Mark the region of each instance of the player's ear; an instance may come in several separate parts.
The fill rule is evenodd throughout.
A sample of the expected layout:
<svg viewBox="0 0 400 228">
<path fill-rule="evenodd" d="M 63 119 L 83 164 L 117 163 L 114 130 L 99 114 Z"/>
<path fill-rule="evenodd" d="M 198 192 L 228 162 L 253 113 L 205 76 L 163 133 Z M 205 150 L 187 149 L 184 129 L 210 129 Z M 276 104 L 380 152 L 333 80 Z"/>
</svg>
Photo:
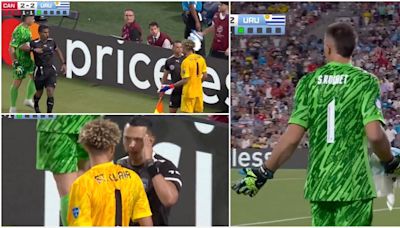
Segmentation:
<svg viewBox="0 0 400 228">
<path fill-rule="evenodd" d="M 156 140 L 154 135 L 151 135 L 150 137 L 150 141 L 153 146 Z"/>
</svg>

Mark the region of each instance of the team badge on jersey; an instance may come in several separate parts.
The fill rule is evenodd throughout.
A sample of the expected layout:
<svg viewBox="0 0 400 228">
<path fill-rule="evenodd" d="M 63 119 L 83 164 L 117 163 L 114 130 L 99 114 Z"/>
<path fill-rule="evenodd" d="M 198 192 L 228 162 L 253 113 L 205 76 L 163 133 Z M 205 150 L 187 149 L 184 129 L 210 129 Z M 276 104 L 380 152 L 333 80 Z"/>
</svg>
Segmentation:
<svg viewBox="0 0 400 228">
<path fill-rule="evenodd" d="M 175 68 L 175 66 L 173 65 L 171 65 L 169 66 L 170 70 L 174 70 Z"/>
<path fill-rule="evenodd" d="M 382 107 L 381 103 L 379 99 L 376 99 L 376 100 L 375 104 L 378 109 L 381 109 Z"/>
<path fill-rule="evenodd" d="M 74 207 L 72 210 L 72 213 L 75 219 L 79 216 L 80 209 L 78 207 Z"/>
</svg>

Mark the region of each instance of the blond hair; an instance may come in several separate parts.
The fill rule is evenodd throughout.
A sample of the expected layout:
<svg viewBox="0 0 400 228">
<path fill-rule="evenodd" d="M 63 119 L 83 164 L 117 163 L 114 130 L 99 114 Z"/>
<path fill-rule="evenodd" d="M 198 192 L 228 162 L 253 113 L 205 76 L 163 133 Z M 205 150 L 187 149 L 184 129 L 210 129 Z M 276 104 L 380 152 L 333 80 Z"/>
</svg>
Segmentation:
<svg viewBox="0 0 400 228">
<path fill-rule="evenodd" d="M 115 146 L 120 142 L 121 136 L 121 132 L 118 125 L 110 120 L 99 119 L 87 123 L 83 127 L 80 132 L 78 142 L 87 147 L 92 151 L 89 152 L 104 152 Z"/>
<path fill-rule="evenodd" d="M 187 50 L 192 50 L 193 52 L 195 45 L 194 41 L 188 39 L 184 39 L 182 42 L 183 47 Z"/>
</svg>

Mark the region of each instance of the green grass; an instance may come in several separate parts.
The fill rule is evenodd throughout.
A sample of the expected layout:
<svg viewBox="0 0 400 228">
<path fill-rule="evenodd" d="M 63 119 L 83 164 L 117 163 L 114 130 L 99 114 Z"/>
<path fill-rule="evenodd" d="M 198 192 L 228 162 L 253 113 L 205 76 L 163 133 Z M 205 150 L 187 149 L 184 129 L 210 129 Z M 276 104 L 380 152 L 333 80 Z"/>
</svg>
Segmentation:
<svg viewBox="0 0 400 228">
<path fill-rule="evenodd" d="M 82 80 L 73 79 L 73 80 L 62 77 L 58 77 L 57 86 L 55 93 L 55 102 L 54 113 L 153 113 L 158 99 L 158 97 L 111 87 L 95 85 Z M 2 113 L 8 113 L 10 104 L 10 97 L 9 90 L 12 83 L 11 70 L 9 66 L 2 64 Z M 35 111 L 22 104 L 25 97 L 26 86 L 27 80 L 24 80 L 19 90 L 19 95 L 17 103 L 17 111 L 21 113 L 30 113 Z M 40 102 L 41 111 L 46 112 L 46 95 L 44 94 Z M 169 98 L 164 98 L 164 111 L 168 113 Z M 209 113 L 216 112 L 216 110 L 206 106 L 204 112 Z"/>
<path fill-rule="evenodd" d="M 253 225 L 266 226 L 290 226 L 294 225 L 311 226 L 310 209 L 309 202 L 304 199 L 303 194 L 303 190 L 305 179 L 305 170 L 287 170 L 279 170 L 273 180 L 268 181 L 261 191 L 253 198 L 247 197 L 231 192 L 231 225 L 241 225 L 252 223 L 259 223 Z M 396 209 L 392 211 L 388 211 L 386 205 L 386 198 L 377 198 L 374 202 L 374 210 L 384 209 L 385 210 L 375 211 L 373 217 L 373 225 L 378 226 L 395 226 L 400 224 L 400 201 L 398 197 L 400 196 L 400 189 L 397 187 L 396 192 L 397 200 L 394 206 Z M 232 183 L 240 178 L 237 168 L 231 171 L 231 179 Z M 278 220 L 286 220 L 284 221 L 276 221 Z"/>
<path fill-rule="evenodd" d="M 121 35 L 121 29 L 124 23 L 123 17 L 124 9 L 130 8 L 135 10 L 136 20 L 142 28 L 144 34 L 142 35 L 144 42 L 149 33 L 148 24 L 153 21 L 155 21 L 160 25 L 161 31 L 165 32 L 170 35 L 173 40 L 182 40 L 184 35 L 184 25 L 181 18 L 182 8 L 180 2 L 96 2 L 92 3 L 86 2 L 71 2 L 71 10 L 77 10 L 81 14 L 76 29 L 79 30 L 104 35 Z M 49 25 L 58 25 L 61 19 L 58 17 L 49 17 Z M 74 23 L 72 20 L 64 19 L 62 27 L 72 28 Z M 208 35 L 206 38 L 206 46 L 207 54 L 210 47 L 211 47 L 212 35 Z"/>
<path fill-rule="evenodd" d="M 123 10 L 127 8 L 135 9 L 137 22 L 141 25 L 144 33 L 143 39 L 149 34 L 148 25 L 151 21 L 156 21 L 160 24 L 161 31 L 167 32 L 173 40 L 182 40 L 184 32 L 184 25 L 181 19 L 181 3 L 175 2 L 106 2 L 71 2 L 71 9 L 80 11 L 80 18 L 76 28 L 78 30 L 104 35 L 121 35 L 121 30 L 123 23 Z M 59 113 L 124 113 L 128 112 L 149 113 L 153 113 L 158 97 L 130 91 L 111 87 L 94 85 L 85 81 L 75 80 L 70 80 L 59 76 L 55 97 L 55 107 L 53 111 Z M 12 82 L 11 77 L 10 68 L 3 64 L 2 73 L 2 112 L 8 112 L 10 99 L 9 89 Z M 25 94 L 26 79 L 21 86 L 17 103 L 17 108 L 18 112 L 33 112 L 33 110 L 22 105 Z M 60 17 L 49 17 L 49 25 L 58 25 L 60 21 Z M 74 22 L 65 18 L 62 27 L 71 28 L 73 27 Z M 206 43 L 206 50 L 209 50 L 212 36 L 207 36 Z M 219 111 L 218 110 L 205 106 L 205 112 L 211 113 Z M 169 99 L 164 99 L 164 111 L 168 111 L 168 107 Z M 45 112 L 45 99 L 41 99 L 40 105 Z"/>
</svg>

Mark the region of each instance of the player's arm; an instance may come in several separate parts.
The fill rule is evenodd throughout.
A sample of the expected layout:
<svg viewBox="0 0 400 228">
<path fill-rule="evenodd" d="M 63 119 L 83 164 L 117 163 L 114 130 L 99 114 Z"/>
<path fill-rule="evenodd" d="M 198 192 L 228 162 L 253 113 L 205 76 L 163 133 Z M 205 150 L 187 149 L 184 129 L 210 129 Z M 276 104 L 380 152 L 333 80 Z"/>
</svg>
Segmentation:
<svg viewBox="0 0 400 228">
<path fill-rule="evenodd" d="M 9 50 L 10 56 L 13 63 L 15 63 L 17 60 L 15 53 L 15 47 L 14 47 L 10 45 Z"/>
<path fill-rule="evenodd" d="M 16 48 L 18 48 L 18 40 L 16 36 L 16 35 L 15 31 L 12 35 L 12 39 L 10 43 L 9 51 L 12 62 L 15 63 L 17 60 L 15 52 L 16 52 Z"/>
<path fill-rule="evenodd" d="M 280 137 L 279 141 L 274 148 L 269 159 L 264 162 L 264 166 L 270 170 L 274 172 L 292 156 L 302 139 L 305 133 L 306 129 L 302 126 L 295 124 L 289 124 L 287 128 L 285 133 Z"/>
<path fill-rule="evenodd" d="M 191 15 L 195 21 L 195 25 L 196 31 L 201 31 L 201 24 L 196 10 L 195 5 L 193 2 L 189 2 L 189 10 Z"/>
<path fill-rule="evenodd" d="M 86 185 L 85 186 L 80 182 L 75 182 L 72 186 L 71 191 L 69 197 L 69 205 L 68 209 L 67 222 L 69 226 L 92 226 L 93 224 L 91 218 L 91 205 L 89 195 L 90 191 Z"/>
<path fill-rule="evenodd" d="M 151 217 L 146 217 L 138 219 L 137 218 L 137 222 L 138 222 L 140 226 L 153 226 L 153 222 Z"/>
<path fill-rule="evenodd" d="M 170 73 L 169 69 L 168 71 L 167 61 L 166 60 L 164 67 L 164 71 L 161 83 L 163 84 L 167 84 L 168 82 L 168 76 Z"/>
<path fill-rule="evenodd" d="M 163 163 L 157 162 L 153 163 L 154 167 L 149 167 L 150 175 L 153 174 L 152 182 L 157 195 L 162 203 L 165 207 L 170 207 L 176 204 L 178 200 L 179 196 L 179 192 L 182 186 L 181 176 L 179 170 L 171 163 L 167 161 Z M 153 172 L 150 170 L 153 169 Z M 159 168 L 156 167 L 159 166 Z"/>
<path fill-rule="evenodd" d="M 59 59 L 62 64 L 61 67 L 61 71 L 64 72 L 66 71 L 66 63 L 62 52 L 60 48 L 55 44 L 54 43 L 55 47 L 54 48 L 56 51 Z"/>
<path fill-rule="evenodd" d="M 31 43 L 26 42 L 28 43 L 23 44 L 19 46 L 19 49 L 25 52 L 30 52 L 31 51 L 30 44 Z"/>
<path fill-rule="evenodd" d="M 132 175 L 134 183 L 135 188 L 136 188 L 134 200 L 134 205 L 133 212 L 131 216 L 131 220 L 134 221 L 138 222 L 141 226 L 152 226 L 153 224 L 152 217 L 151 219 L 152 214 L 147 196 L 142 182 L 138 175 L 132 171 L 131 175 Z"/>
<path fill-rule="evenodd" d="M 365 132 L 373 151 L 384 164 L 386 173 L 393 173 L 395 169 L 399 169 L 400 158 L 395 158 L 391 153 L 390 148 L 390 144 L 383 128 L 384 120 L 381 109 L 380 100 L 379 101 L 380 93 L 379 82 L 377 78 L 373 78 L 373 80 L 369 80 L 365 87 L 364 94 L 361 101 L 362 111 L 363 123 L 365 127 Z"/>
<path fill-rule="evenodd" d="M 176 87 L 180 87 L 187 83 L 189 79 L 190 75 L 189 74 L 189 64 L 188 64 L 185 62 L 184 61 L 181 65 L 181 77 L 182 79 L 175 83 L 167 85 L 165 85 L 160 89 L 160 93 L 168 91 L 169 89 L 173 89 Z"/>
<path fill-rule="evenodd" d="M 268 179 L 272 179 L 275 171 L 292 156 L 305 133 L 306 129 L 308 129 L 308 101 L 306 91 L 307 91 L 306 87 L 305 76 L 299 83 L 296 89 L 296 93 L 294 98 L 295 106 L 289 121 L 289 125 L 285 133 L 280 137 L 279 141 L 273 150 L 269 159 L 265 161 L 261 167 L 257 168 L 247 168 L 242 170 L 242 173 L 246 175 L 244 178 L 236 182 L 231 188 L 239 194 L 248 195 L 252 197 L 256 195 L 261 187 L 265 184 Z"/>
<path fill-rule="evenodd" d="M 202 81 L 205 81 L 206 80 L 208 76 L 207 71 L 207 67 L 206 62 L 204 58 L 202 58 L 202 66 L 201 64 L 202 68 L 201 70 L 202 74 Z"/>
</svg>

